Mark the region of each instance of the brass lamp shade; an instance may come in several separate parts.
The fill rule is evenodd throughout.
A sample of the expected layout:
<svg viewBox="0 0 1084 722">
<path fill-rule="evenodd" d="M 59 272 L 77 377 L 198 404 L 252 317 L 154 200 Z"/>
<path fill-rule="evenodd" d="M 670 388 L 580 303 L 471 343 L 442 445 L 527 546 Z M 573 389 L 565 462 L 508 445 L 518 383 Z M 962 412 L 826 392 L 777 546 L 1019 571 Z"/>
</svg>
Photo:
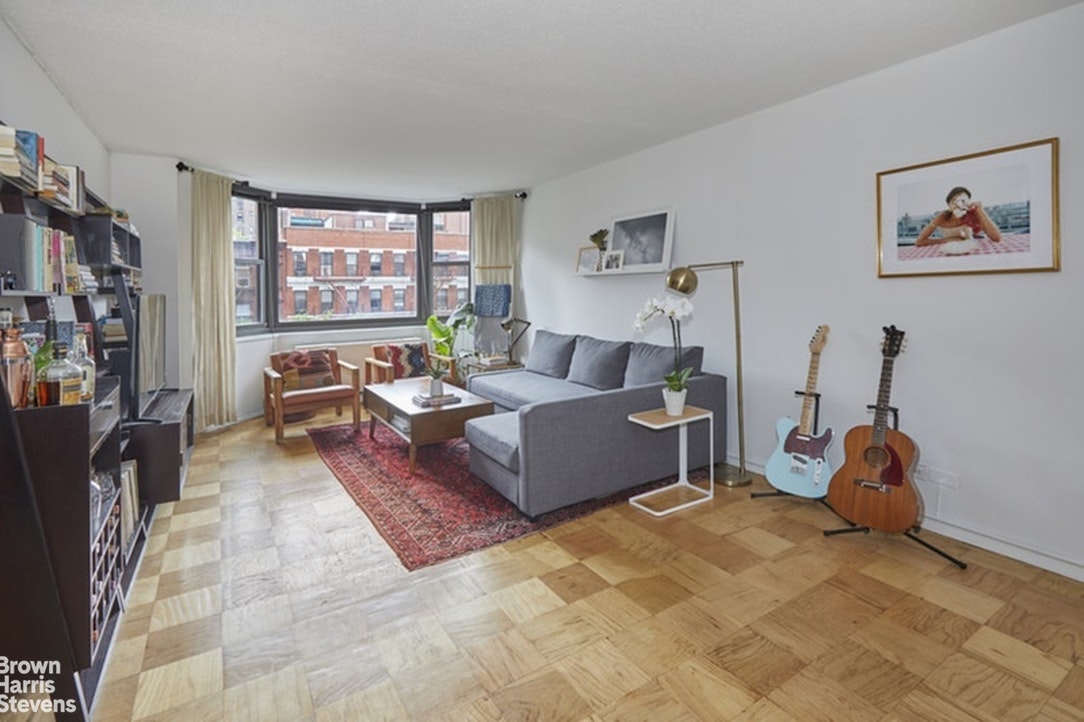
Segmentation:
<svg viewBox="0 0 1084 722">
<path fill-rule="evenodd" d="M 695 271 L 687 266 L 671 269 L 666 276 L 666 287 L 679 294 L 686 296 L 691 295 L 696 289 L 698 285 L 698 277 Z"/>
</svg>

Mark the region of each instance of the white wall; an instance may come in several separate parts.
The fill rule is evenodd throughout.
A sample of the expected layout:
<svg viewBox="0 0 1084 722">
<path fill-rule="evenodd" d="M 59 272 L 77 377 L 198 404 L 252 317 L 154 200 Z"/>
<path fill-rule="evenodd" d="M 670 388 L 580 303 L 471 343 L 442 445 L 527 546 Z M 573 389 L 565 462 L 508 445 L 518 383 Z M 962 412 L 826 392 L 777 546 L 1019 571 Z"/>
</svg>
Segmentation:
<svg viewBox="0 0 1084 722">
<path fill-rule="evenodd" d="M 1084 277 L 1076 242 L 1084 228 L 1077 202 L 1084 180 L 1084 100 L 1076 73 L 1084 64 L 1084 5 L 1075 7 L 531 189 L 524 218 L 524 290 L 528 316 L 538 328 L 632 339 L 632 317 L 647 298 L 663 289 L 661 274 L 578 278 L 572 273 L 577 248 L 614 216 L 669 205 L 677 215 L 672 265 L 739 258 L 747 262 L 741 272 L 748 465 L 761 467 L 775 446 L 774 423 L 779 416 L 798 416 L 809 361 L 808 342 L 819 323 L 832 326 L 817 388 L 823 395 L 821 422 L 838 432 L 832 456 L 837 466 L 843 459 L 842 435 L 851 426 L 872 423 L 864 408 L 875 401 L 881 366 L 882 325 L 895 324 L 907 332 L 908 346 L 895 365 L 892 402 L 900 408 L 902 430 L 920 445 L 921 463 L 959 476 L 956 490 L 919 482 L 926 504 L 926 527 L 1084 580 L 1084 488 L 1077 471 L 1075 429 L 1084 391 L 1078 360 L 1084 348 L 1077 319 L 1084 302 Z M 878 279 L 876 275 L 876 172 L 1059 135 L 1062 272 Z M 706 346 L 706 367 L 733 377 L 735 363 L 729 271 L 702 273 L 694 319 L 685 326 L 685 341 Z M 732 460 L 737 453 L 733 385 L 729 449 Z M 668 331 L 659 326 L 646 340 L 669 344 Z M 967 89 L 946 91 L 948 81 L 964 77 Z"/>
<path fill-rule="evenodd" d="M 175 167 L 176 158 L 126 154 L 112 154 L 112 184 L 117 205 L 127 210 L 141 238 L 143 289 L 148 293 L 164 293 L 167 297 L 167 321 L 166 370 L 168 387 L 192 387 L 193 367 L 190 341 L 182 358 L 178 342 L 182 337 L 191 338 L 192 312 L 190 235 L 180 236 L 179 174 Z"/>
<path fill-rule="evenodd" d="M 35 131 L 45 136 L 45 149 L 50 158 L 69 164 L 76 164 L 84 169 L 87 186 L 105 199 L 110 199 L 110 165 L 108 152 L 28 53 L 4 22 L 0 21 L 0 118 L 7 125 Z"/>
</svg>

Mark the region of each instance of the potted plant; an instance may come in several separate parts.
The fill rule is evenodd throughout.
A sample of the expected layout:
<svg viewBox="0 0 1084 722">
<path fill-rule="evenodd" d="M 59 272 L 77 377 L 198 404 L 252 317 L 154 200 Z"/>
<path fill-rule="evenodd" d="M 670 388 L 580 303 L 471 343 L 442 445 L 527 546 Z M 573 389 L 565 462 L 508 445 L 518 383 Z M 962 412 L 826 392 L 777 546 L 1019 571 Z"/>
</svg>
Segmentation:
<svg viewBox="0 0 1084 722">
<path fill-rule="evenodd" d="M 448 366 L 442 361 L 436 360 L 424 369 L 425 374 L 430 377 L 430 396 L 437 397 L 444 395 L 443 378 Z"/>
<path fill-rule="evenodd" d="M 678 416 L 682 414 L 687 393 L 687 383 L 692 371 L 692 367 L 681 368 L 682 349 L 681 332 L 681 322 L 691 316 L 693 309 L 692 303 L 686 298 L 678 298 L 668 295 L 652 297 L 637 315 L 634 324 L 635 331 L 643 332 L 649 322 L 656 318 L 666 318 L 670 323 L 672 335 L 674 355 L 673 370 L 662 378 L 667 385 L 663 390 L 664 403 L 668 415 Z"/>
<path fill-rule="evenodd" d="M 476 320 L 473 310 L 473 304 L 466 301 L 455 308 L 445 321 L 441 321 L 435 314 L 428 317 L 426 324 L 432 340 L 432 349 L 435 355 L 442 356 L 449 359 L 457 359 L 470 353 L 457 354 L 455 347 L 459 330 L 473 328 Z"/>
<path fill-rule="evenodd" d="M 597 247 L 599 252 L 598 259 L 596 263 L 596 271 L 602 271 L 602 262 L 606 249 L 608 236 L 610 232 L 608 229 L 604 228 L 596 231 L 589 236 L 592 243 Z"/>
</svg>

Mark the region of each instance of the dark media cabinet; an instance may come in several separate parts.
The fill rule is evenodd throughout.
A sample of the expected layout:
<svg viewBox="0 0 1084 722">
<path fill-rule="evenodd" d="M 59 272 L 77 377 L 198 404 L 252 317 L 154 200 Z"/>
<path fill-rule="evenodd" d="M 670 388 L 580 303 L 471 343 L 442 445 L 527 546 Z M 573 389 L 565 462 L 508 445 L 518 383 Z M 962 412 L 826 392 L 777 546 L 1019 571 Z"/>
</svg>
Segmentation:
<svg viewBox="0 0 1084 722">
<path fill-rule="evenodd" d="M 193 392 L 189 389 L 164 389 L 158 392 L 140 420 L 125 424 L 125 432 L 129 436 L 123 457 L 137 460 L 141 500 L 155 504 L 178 500 L 182 490 L 189 456 L 193 441 Z"/>
</svg>

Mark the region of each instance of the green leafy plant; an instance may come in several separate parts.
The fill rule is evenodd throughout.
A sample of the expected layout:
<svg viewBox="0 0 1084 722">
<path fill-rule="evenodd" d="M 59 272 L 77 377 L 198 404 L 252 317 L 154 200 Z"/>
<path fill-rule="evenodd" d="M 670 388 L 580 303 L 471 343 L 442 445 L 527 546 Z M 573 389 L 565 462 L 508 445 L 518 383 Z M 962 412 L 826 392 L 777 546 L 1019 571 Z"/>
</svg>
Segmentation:
<svg viewBox="0 0 1084 722">
<path fill-rule="evenodd" d="M 608 229 L 603 228 L 596 231 L 589 236 L 592 243 L 601 251 L 606 251 L 607 239 L 610 232 Z"/>
<path fill-rule="evenodd" d="M 435 314 L 428 317 L 426 324 L 432 341 L 432 349 L 435 354 L 449 358 L 457 358 L 468 355 L 470 353 L 463 353 L 458 356 L 455 348 L 458 335 L 461 330 L 474 328 L 476 318 L 473 311 L 473 303 L 465 302 L 455 308 L 444 322 Z"/>
</svg>

